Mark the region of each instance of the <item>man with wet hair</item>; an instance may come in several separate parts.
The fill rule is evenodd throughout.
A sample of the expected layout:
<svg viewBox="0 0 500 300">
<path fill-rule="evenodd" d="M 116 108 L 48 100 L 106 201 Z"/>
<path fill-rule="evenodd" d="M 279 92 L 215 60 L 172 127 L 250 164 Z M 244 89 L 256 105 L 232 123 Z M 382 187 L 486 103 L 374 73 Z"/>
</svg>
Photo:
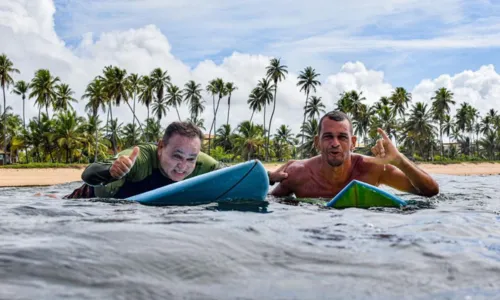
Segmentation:
<svg viewBox="0 0 500 300">
<path fill-rule="evenodd" d="M 353 180 L 358 180 L 376 186 L 384 184 L 401 191 L 429 197 L 439 194 L 439 186 L 433 178 L 414 164 L 397 149 L 384 131 L 378 127 L 378 132 L 382 138 L 377 141 L 375 146 L 371 149 L 374 157 L 352 153 L 356 143 L 356 137 L 353 133 L 352 123 L 350 119 L 345 113 L 338 111 L 330 111 L 320 119 L 318 135 L 314 139 L 314 145 L 320 151 L 319 155 L 309 159 L 293 161 L 283 171 L 288 174 L 288 178 L 282 180 L 270 194 L 277 196 L 287 196 L 293 194 L 297 197 L 326 198 L 332 198 L 336 195 L 348 184 Z"/>
<path fill-rule="evenodd" d="M 123 199 L 167 185 L 225 167 L 225 166 L 208 155 L 200 151 L 203 135 L 200 129 L 195 125 L 189 122 L 173 122 L 166 128 L 163 138 L 157 145 L 151 144 L 142 144 L 120 152 L 112 161 L 101 163 L 97 162 L 89 165 L 82 174 L 84 185 L 63 198 L 112 198 Z M 273 172 L 268 173 L 271 184 L 286 177 L 281 168 Z"/>
</svg>

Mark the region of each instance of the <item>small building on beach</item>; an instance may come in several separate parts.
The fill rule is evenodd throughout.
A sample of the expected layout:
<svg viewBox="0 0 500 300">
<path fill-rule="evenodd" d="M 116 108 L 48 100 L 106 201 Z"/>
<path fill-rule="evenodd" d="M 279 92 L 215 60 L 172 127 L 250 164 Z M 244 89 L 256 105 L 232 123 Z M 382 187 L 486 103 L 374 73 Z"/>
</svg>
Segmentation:
<svg viewBox="0 0 500 300">
<path fill-rule="evenodd" d="M 0 152 L 0 165 L 8 164 L 12 163 L 11 162 L 10 154 L 8 153 L 5 154 L 1 149 Z M 4 162 L 5 159 L 5 164 Z"/>
</svg>

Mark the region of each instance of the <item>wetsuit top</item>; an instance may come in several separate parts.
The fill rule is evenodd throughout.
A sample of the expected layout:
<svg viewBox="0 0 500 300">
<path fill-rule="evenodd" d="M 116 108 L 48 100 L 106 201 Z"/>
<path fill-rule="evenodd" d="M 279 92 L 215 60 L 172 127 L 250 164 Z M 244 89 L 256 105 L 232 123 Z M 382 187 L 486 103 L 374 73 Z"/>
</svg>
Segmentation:
<svg viewBox="0 0 500 300">
<path fill-rule="evenodd" d="M 101 198 L 113 198 L 122 199 L 148 191 L 173 183 L 174 181 L 163 175 L 160 169 L 160 164 L 157 153 L 157 146 L 152 144 L 139 144 L 140 151 L 130 172 L 120 179 L 116 179 L 111 176 L 109 171 L 114 160 L 123 154 L 128 156 L 132 153 L 133 148 L 127 149 L 117 154 L 112 160 L 102 163 L 92 163 L 85 169 L 82 175 L 82 180 L 86 183 L 94 188 L 95 196 Z M 202 152 L 200 152 L 197 158 L 195 169 L 186 179 L 225 167 L 224 165 L 208 155 Z"/>
</svg>

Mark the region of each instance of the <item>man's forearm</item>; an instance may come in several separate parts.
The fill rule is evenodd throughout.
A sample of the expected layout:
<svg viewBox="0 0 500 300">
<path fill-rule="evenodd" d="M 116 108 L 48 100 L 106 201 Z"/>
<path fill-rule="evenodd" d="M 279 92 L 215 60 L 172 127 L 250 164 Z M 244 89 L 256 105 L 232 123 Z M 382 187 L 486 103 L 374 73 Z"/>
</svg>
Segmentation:
<svg viewBox="0 0 500 300">
<path fill-rule="evenodd" d="M 394 165 L 401 170 L 408 178 L 414 187 L 418 190 L 421 195 L 428 196 L 433 196 L 439 193 L 439 187 L 436 181 L 428 174 L 419 168 L 407 158 L 402 154 L 399 162 Z"/>
<path fill-rule="evenodd" d="M 100 185 L 104 185 L 117 180 L 111 176 L 110 172 L 111 164 L 101 163 L 92 163 L 86 168 L 82 174 L 82 180 L 89 185 L 94 186 Z"/>
</svg>

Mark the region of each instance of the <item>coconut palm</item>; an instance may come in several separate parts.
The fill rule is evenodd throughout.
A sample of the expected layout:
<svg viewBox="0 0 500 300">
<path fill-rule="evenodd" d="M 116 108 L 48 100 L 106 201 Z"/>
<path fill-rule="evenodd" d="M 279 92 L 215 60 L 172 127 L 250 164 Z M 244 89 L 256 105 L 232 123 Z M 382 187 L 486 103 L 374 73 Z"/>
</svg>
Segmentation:
<svg viewBox="0 0 500 300">
<path fill-rule="evenodd" d="M 133 111 L 128 101 L 130 93 L 126 70 L 111 66 L 104 67 L 104 75 L 103 79 L 107 95 L 108 93 L 110 119 L 113 120 L 112 108 L 113 104 L 119 106 L 122 99 L 126 102 L 132 112 Z M 112 140 L 113 150 L 115 156 L 117 153 L 117 149 L 118 141 Z M 112 126 L 107 126 L 107 129 L 114 128 L 119 125 L 115 122 L 115 127 Z M 111 134 L 112 139 L 116 138 L 119 135 L 115 134 Z"/>
<path fill-rule="evenodd" d="M 312 157 L 317 155 L 318 153 L 314 143 L 314 136 L 318 135 L 319 127 L 318 120 L 314 119 L 309 119 L 308 122 L 303 125 L 301 129 L 301 133 L 297 137 L 304 139 L 305 137 L 305 143 L 302 143 L 300 147 L 299 147 L 303 157 L 306 156 Z"/>
<path fill-rule="evenodd" d="M 29 84 L 26 82 L 22 80 L 20 80 L 16 82 L 14 88 L 12 92 L 17 95 L 21 96 L 23 103 L 23 127 L 26 128 L 25 113 L 25 104 L 26 94 L 28 93 L 29 89 Z"/>
<path fill-rule="evenodd" d="M 150 77 L 152 81 L 152 84 L 156 93 L 156 98 L 159 99 L 163 99 L 165 90 L 167 89 L 170 84 L 171 79 L 167 71 L 164 71 L 160 68 L 156 68 L 150 73 Z"/>
<path fill-rule="evenodd" d="M 249 120 L 251 123 L 255 112 L 258 111 L 259 113 L 262 109 L 262 104 L 260 100 L 259 91 L 259 89 L 258 88 L 254 88 L 251 92 L 247 101 L 251 110 L 252 110 L 252 114 L 250 120 Z"/>
<path fill-rule="evenodd" d="M 106 112 L 106 105 L 109 101 L 108 96 L 103 80 L 102 80 L 97 77 L 87 85 L 84 95 L 83 94 L 82 99 L 88 99 L 87 105 L 85 106 L 85 110 L 91 112 L 93 119 L 97 120 L 99 108 L 101 108 L 102 112 Z M 97 123 L 94 128 L 95 138 L 95 152 L 94 161 L 97 162 L 98 152 L 99 147 L 98 128 Z"/>
<path fill-rule="evenodd" d="M 309 66 L 304 69 L 304 71 L 301 71 L 298 77 L 298 81 L 297 86 L 300 86 L 300 91 L 304 91 L 306 94 L 306 102 L 304 107 L 307 107 L 310 91 L 312 90 L 316 93 L 316 86 L 320 86 L 321 82 L 315 79 L 321 75 L 317 72 L 313 68 Z M 306 129 L 305 121 L 306 119 L 306 113 L 304 110 L 304 115 L 302 124 L 301 128 Z M 301 136 L 302 138 L 301 144 L 303 144 L 305 135 L 303 131 Z"/>
<path fill-rule="evenodd" d="M 427 105 L 421 102 L 417 102 L 411 109 L 408 121 L 404 125 L 404 129 L 403 134 L 406 139 L 413 139 L 416 146 L 420 149 L 420 153 L 423 158 L 424 152 L 424 148 L 434 137 L 436 129 L 432 122 L 432 112 L 428 109 Z"/>
<path fill-rule="evenodd" d="M 139 91 L 139 101 L 145 105 L 147 109 L 147 119 L 151 118 L 150 117 L 150 105 L 153 103 L 155 95 L 154 94 L 154 88 L 155 88 L 153 79 L 149 76 L 143 76 L 140 82 Z"/>
<path fill-rule="evenodd" d="M 154 115 L 156 115 L 158 122 L 159 123 L 160 123 L 163 116 L 166 116 L 166 112 L 169 110 L 168 105 L 168 104 L 165 98 L 163 99 L 155 99 L 157 100 L 153 102 L 152 107 L 152 111 Z"/>
<path fill-rule="evenodd" d="M 202 89 L 200 84 L 197 84 L 195 81 L 191 80 L 187 83 L 186 82 L 183 92 L 184 101 L 188 104 L 189 110 L 191 115 L 191 119 L 197 118 L 204 110 L 203 102 L 201 94 Z"/>
<path fill-rule="evenodd" d="M 182 93 L 182 91 L 178 86 L 174 85 L 169 85 L 167 89 L 166 102 L 168 106 L 173 106 L 175 109 L 177 113 L 179 121 L 181 121 L 181 118 L 179 113 L 178 108 L 182 103 L 183 98 Z"/>
<path fill-rule="evenodd" d="M 128 89 L 130 94 L 130 98 L 134 99 L 133 100 L 133 109 L 132 107 L 134 117 L 133 120 L 132 125 L 134 129 L 136 129 L 135 125 L 136 119 L 135 115 L 136 107 L 136 102 L 137 94 L 138 94 L 140 90 L 141 78 L 138 74 L 134 73 L 133 73 L 129 75 L 127 79 L 128 83 Z M 136 131 L 133 131 L 134 136 L 133 137 L 133 143 L 135 146 L 136 136 Z M 139 120 L 137 120 L 138 124 L 142 131 L 142 126 Z"/>
<path fill-rule="evenodd" d="M 271 58 L 269 66 L 266 67 L 266 73 L 267 79 L 272 80 L 274 87 L 273 108 L 269 122 L 267 140 L 267 145 L 269 145 L 269 142 L 273 117 L 274 115 L 276 104 L 276 98 L 278 82 L 280 82 L 286 78 L 286 74 L 288 74 L 287 65 L 282 65 L 279 58 Z"/>
<path fill-rule="evenodd" d="M 46 112 L 47 117 L 49 117 L 48 107 L 52 105 L 56 101 L 57 95 L 57 84 L 60 80 L 59 77 L 53 77 L 49 70 L 45 69 L 40 69 L 35 72 L 35 75 L 30 84 L 31 93 L 29 94 L 29 98 L 36 98 L 35 102 L 39 107 L 39 121 L 40 119 L 40 113 L 41 107 L 45 106 Z"/>
<path fill-rule="evenodd" d="M 393 92 L 389 98 L 391 102 L 392 108 L 395 115 L 395 116 L 399 114 L 403 119 L 403 122 L 405 122 L 405 111 L 407 108 L 412 99 L 412 97 L 411 93 L 407 92 L 403 87 L 397 87 Z"/>
<path fill-rule="evenodd" d="M 74 91 L 70 88 L 68 84 L 61 84 L 57 86 L 56 87 L 56 97 L 55 101 L 53 105 L 55 111 L 67 111 L 69 107 L 70 108 L 73 109 L 71 102 L 77 102 L 77 100 L 73 97 L 74 93 Z"/>
<path fill-rule="evenodd" d="M 5 89 L 9 87 L 10 85 L 14 83 L 12 76 L 15 73 L 20 73 L 18 69 L 14 68 L 12 61 L 4 54 L 1 54 L 0 57 L 0 84 L 2 88 L 3 94 L 3 105 L 4 109 L 3 114 L 4 118 L 6 117 L 6 98 Z M 3 151 L 5 156 L 7 149 L 7 144 L 6 140 L 7 130 L 7 123 L 6 119 L 4 119 L 3 134 Z M 2 161 L 3 164 L 5 164 L 5 157 Z"/>
<path fill-rule="evenodd" d="M 211 127 L 209 131 L 209 146 L 208 151 L 210 154 L 211 142 L 211 138 L 212 128 L 214 131 L 214 138 L 216 138 L 216 134 L 215 130 L 216 126 L 216 119 L 218 112 L 220 102 L 223 97 L 227 95 L 227 92 L 226 87 L 224 81 L 220 78 L 216 78 L 216 79 L 210 82 L 210 87 L 211 91 L 209 91 L 215 95 L 218 95 L 218 99 L 217 104 L 214 108 L 214 116 Z"/>
<path fill-rule="evenodd" d="M 253 157 L 255 152 L 257 152 L 259 147 L 261 147 L 264 143 L 264 132 L 262 127 L 254 124 L 248 121 L 243 121 L 238 125 L 237 130 L 239 134 L 235 136 L 234 140 L 235 150 L 240 153 L 241 153 L 242 157 L 246 157 L 248 161 Z"/>
<path fill-rule="evenodd" d="M 263 128 L 264 136 L 266 133 L 266 109 L 267 105 L 271 103 L 272 100 L 273 102 L 273 93 L 275 89 L 274 85 L 271 81 L 266 78 L 263 78 L 258 82 L 257 87 L 257 94 L 261 103 L 261 106 L 265 107 L 264 108 L 264 115 Z M 267 162 L 269 155 L 269 146 L 266 140 L 265 145 L 265 159 Z"/>
<path fill-rule="evenodd" d="M 322 98 L 320 97 L 315 96 L 311 96 L 307 107 L 305 107 L 305 110 L 308 117 L 309 118 L 315 119 L 316 115 L 319 119 L 320 114 L 325 112 L 325 106 L 321 101 Z"/>
<path fill-rule="evenodd" d="M 230 124 L 229 123 L 229 116 L 230 112 L 231 98 L 232 92 L 233 92 L 239 88 L 232 82 L 226 82 L 226 83 L 225 87 L 228 98 L 228 108 L 226 125 Z"/>
<path fill-rule="evenodd" d="M 443 124 L 445 116 L 449 114 L 450 109 L 450 105 L 454 105 L 456 103 L 453 99 L 453 93 L 447 89 L 443 87 L 435 91 L 435 95 L 431 98 L 432 102 L 432 112 L 434 120 L 437 120 L 439 124 L 439 131 L 441 146 L 441 156 L 445 155 L 444 154 L 444 148 L 442 135 L 443 133 Z"/>
</svg>

